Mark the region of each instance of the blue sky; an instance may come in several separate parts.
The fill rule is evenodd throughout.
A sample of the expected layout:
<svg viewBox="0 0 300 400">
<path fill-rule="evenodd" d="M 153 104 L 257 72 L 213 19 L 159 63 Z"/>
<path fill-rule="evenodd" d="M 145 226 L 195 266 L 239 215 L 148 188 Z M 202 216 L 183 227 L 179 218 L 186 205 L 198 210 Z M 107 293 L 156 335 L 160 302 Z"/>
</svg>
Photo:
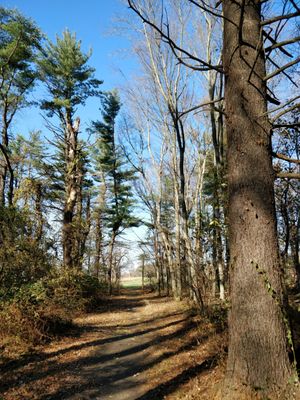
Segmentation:
<svg viewBox="0 0 300 400">
<path fill-rule="evenodd" d="M 124 84 L 135 72 L 137 64 L 130 54 L 130 43 L 124 35 L 108 34 L 117 28 L 116 18 L 128 14 L 132 16 L 125 4 L 118 0 L 2 0 L 0 5 L 10 8 L 16 8 L 24 15 L 33 19 L 50 40 L 55 41 L 56 35 L 60 35 L 67 28 L 72 32 L 76 32 L 77 38 L 81 40 L 83 50 L 88 51 L 91 47 L 93 51 L 89 64 L 96 69 L 95 77 L 104 81 L 102 90 L 110 90 Z M 22 110 L 15 117 L 13 128 L 13 134 L 20 133 L 26 136 L 30 130 L 41 130 L 44 136 L 48 137 L 52 136 L 46 129 L 40 110 L 36 107 Z M 100 103 L 98 99 L 90 99 L 84 108 L 78 110 L 81 120 L 81 129 L 84 131 L 91 121 L 101 117 L 99 110 Z M 127 232 L 126 239 L 132 242 L 129 256 L 132 263 L 139 251 L 135 248 L 136 234 L 143 236 L 143 227 Z M 45 89 L 39 87 L 32 95 L 33 99 L 38 100 L 45 94 Z"/>
<path fill-rule="evenodd" d="M 50 40 L 55 41 L 56 34 L 60 34 L 67 28 L 72 32 L 76 32 L 77 36 L 82 42 L 82 48 L 87 52 L 91 47 L 93 51 L 89 64 L 96 69 L 96 77 L 104 81 L 103 90 L 110 90 L 124 83 L 126 74 L 129 80 L 135 65 L 129 54 L 130 42 L 123 36 L 110 33 L 117 25 L 115 21 L 118 16 L 123 16 L 129 13 L 126 5 L 119 0 L 12 0 L 2 0 L 1 4 L 5 7 L 16 8 L 24 15 L 33 19 Z M 40 115 L 40 111 L 35 109 L 21 111 L 15 118 L 14 130 L 26 135 L 28 131 L 37 129 L 46 130 L 42 127 L 43 121 Z M 97 119 L 100 115 L 98 111 L 99 105 L 99 99 L 90 99 L 83 110 L 80 110 L 80 116 L 83 123 L 83 129 L 93 119 Z M 33 95 L 36 100 L 46 92 L 39 88 Z"/>
</svg>

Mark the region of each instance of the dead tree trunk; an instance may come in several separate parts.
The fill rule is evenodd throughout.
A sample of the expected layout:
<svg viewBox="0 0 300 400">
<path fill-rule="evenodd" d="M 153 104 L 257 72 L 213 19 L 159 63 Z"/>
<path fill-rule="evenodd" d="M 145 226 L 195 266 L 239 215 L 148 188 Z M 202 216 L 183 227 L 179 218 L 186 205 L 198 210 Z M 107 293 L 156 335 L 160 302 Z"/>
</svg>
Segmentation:
<svg viewBox="0 0 300 400">
<path fill-rule="evenodd" d="M 66 115 L 65 149 L 65 159 L 66 163 L 65 180 L 65 200 L 63 214 L 63 227 L 62 234 L 63 258 L 64 266 L 71 269 L 74 265 L 74 256 L 73 252 L 74 242 L 74 237 L 73 220 L 76 203 L 78 196 L 77 173 L 78 134 L 80 122 L 78 118 L 73 126 L 70 115 Z"/>
</svg>

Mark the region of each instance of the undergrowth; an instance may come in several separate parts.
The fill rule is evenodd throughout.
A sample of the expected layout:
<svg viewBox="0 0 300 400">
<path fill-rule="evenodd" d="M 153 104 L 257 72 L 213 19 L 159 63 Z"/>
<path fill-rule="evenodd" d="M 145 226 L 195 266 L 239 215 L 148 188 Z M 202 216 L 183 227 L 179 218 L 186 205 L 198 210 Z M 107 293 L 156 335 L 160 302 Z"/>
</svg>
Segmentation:
<svg viewBox="0 0 300 400">
<path fill-rule="evenodd" d="M 29 351 L 32 347 L 49 340 L 58 335 L 67 332 L 72 325 L 72 320 L 75 316 L 84 311 L 88 311 L 94 308 L 103 296 L 104 291 L 104 287 L 94 278 L 81 271 L 76 270 L 70 271 L 62 270 L 58 270 L 32 283 L 27 283 L 16 289 L 0 301 L 0 331 L 1 355 L 3 360 Z"/>
</svg>

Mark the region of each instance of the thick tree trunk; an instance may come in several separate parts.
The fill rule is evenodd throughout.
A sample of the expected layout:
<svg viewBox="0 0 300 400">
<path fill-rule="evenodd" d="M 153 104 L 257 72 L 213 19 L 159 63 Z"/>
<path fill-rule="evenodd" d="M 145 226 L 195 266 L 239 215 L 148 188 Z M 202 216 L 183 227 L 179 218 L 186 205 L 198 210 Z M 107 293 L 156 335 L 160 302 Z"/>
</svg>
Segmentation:
<svg viewBox="0 0 300 400">
<path fill-rule="evenodd" d="M 82 161 L 78 153 L 78 159 L 76 163 L 76 203 L 74 211 L 74 220 L 73 233 L 74 237 L 73 250 L 73 260 L 74 266 L 79 269 L 82 267 L 81 249 L 84 236 L 84 230 L 83 205 L 83 170 Z"/>
<path fill-rule="evenodd" d="M 182 286 L 181 281 L 182 283 L 181 270 L 181 234 L 180 227 L 181 229 L 180 222 L 180 213 L 178 197 L 177 184 L 175 177 L 174 176 L 174 181 L 175 197 L 174 201 L 175 215 L 175 253 L 174 268 L 174 272 L 176 276 L 176 298 L 181 299 L 182 295 Z"/>
<path fill-rule="evenodd" d="M 145 269 L 145 259 L 143 256 L 142 263 L 142 290 L 144 293 L 144 285 Z"/>
<path fill-rule="evenodd" d="M 273 187 L 274 176 L 271 159 L 271 126 L 265 114 L 267 110 L 266 87 L 262 79 L 265 75 L 265 62 L 261 42 L 261 29 L 260 0 L 223 0 L 224 22 L 224 40 L 223 61 L 225 72 L 226 125 L 228 144 L 228 166 L 229 212 L 231 307 L 229 322 L 229 349 L 227 369 L 227 384 L 222 395 L 222 399 L 238 399 L 245 398 L 240 394 L 250 390 L 247 398 L 251 398 L 251 391 L 265 395 L 272 395 L 286 386 L 292 375 L 287 349 L 287 330 L 283 310 L 283 294 L 277 240 Z"/>
<path fill-rule="evenodd" d="M 95 249 L 94 270 L 97 278 L 99 281 L 99 276 L 101 263 L 103 248 L 103 243 L 102 222 L 102 211 L 100 208 L 98 211 L 97 209 L 96 222 L 96 228 Z"/>
<path fill-rule="evenodd" d="M 5 205 L 6 200 L 6 196 L 7 176 L 9 172 L 9 187 L 7 192 L 8 206 L 12 206 L 13 202 L 14 182 L 14 172 L 11 165 L 9 157 L 8 148 L 8 136 L 7 131 L 4 130 L 4 132 L 2 135 L 2 143 L 0 143 L 0 155 L 2 155 L 0 162 L 0 204 Z"/>
<path fill-rule="evenodd" d="M 66 115 L 65 159 L 66 163 L 65 182 L 65 201 L 63 215 L 62 243 L 63 247 L 63 258 L 64 266 L 71 269 L 74 265 L 74 230 L 73 223 L 74 211 L 78 197 L 77 172 L 78 140 L 77 140 L 80 122 L 78 118 L 73 126 L 70 115 Z"/>
<path fill-rule="evenodd" d="M 172 254 L 172 246 L 167 234 L 163 231 L 164 227 L 161 228 L 162 232 L 162 237 L 165 250 L 165 252 L 167 259 L 169 275 L 168 277 L 171 282 L 171 287 L 172 293 L 175 299 L 179 300 L 178 293 L 177 279 L 176 268 L 176 261 L 173 259 Z"/>
<path fill-rule="evenodd" d="M 221 113 L 218 113 L 218 120 L 213 105 L 211 105 L 210 112 L 210 116 L 212 139 L 214 150 L 214 170 L 213 193 L 213 221 L 214 225 L 213 232 L 213 264 L 215 272 L 214 295 L 216 294 L 216 287 L 218 290 L 218 295 L 221 301 L 225 300 L 224 275 L 223 248 L 221 234 L 221 197 L 222 199 L 221 192 L 221 172 L 223 165 L 223 127 Z M 214 102 L 216 89 L 217 75 L 215 71 L 209 71 L 209 100 Z M 220 86 L 220 92 L 219 97 L 222 97 L 222 89 Z"/>
<path fill-rule="evenodd" d="M 213 236 L 213 264 L 214 266 L 216 279 L 215 286 L 218 290 L 218 295 L 221 301 L 225 300 L 224 274 L 223 253 L 223 248 L 221 234 L 221 218 L 219 192 L 217 187 L 219 180 L 217 176 L 217 170 L 215 174 L 214 190 L 214 194 L 213 217 L 214 221 Z"/>
<path fill-rule="evenodd" d="M 82 228 L 82 235 L 80 244 L 79 265 L 82 269 L 83 265 L 84 257 L 86 250 L 87 239 L 89 235 L 91 227 L 91 204 L 90 194 L 88 194 L 87 197 L 85 214 L 85 218 L 84 225 Z"/>
<path fill-rule="evenodd" d="M 5 164 L 6 162 L 4 158 L 2 156 L 0 162 L 1 163 L 0 170 L 0 201 L 1 205 L 5 206 L 5 192 L 6 182 L 7 172 L 7 168 Z"/>
<path fill-rule="evenodd" d="M 42 186 L 41 182 L 34 182 L 35 196 L 35 213 L 37 225 L 36 227 L 35 238 L 36 242 L 38 243 L 41 241 L 43 233 L 44 222 L 42 208 Z"/>
<path fill-rule="evenodd" d="M 157 287 L 158 295 L 161 296 L 161 289 L 163 277 L 162 276 L 162 266 L 160 260 L 160 256 L 158 248 L 158 238 L 157 231 L 158 230 L 154 229 L 153 234 L 153 238 L 155 263 L 157 278 Z"/>
<path fill-rule="evenodd" d="M 1 137 L 0 168 L 0 204 L 4 206 L 5 204 L 5 191 L 6 187 L 7 171 L 7 149 L 9 141 L 8 135 L 7 112 L 7 105 L 5 101 L 3 105 L 4 106 L 2 118 L 2 132 Z"/>
<path fill-rule="evenodd" d="M 112 231 L 111 238 L 109 246 L 108 259 L 108 289 L 109 295 L 112 295 L 113 287 L 113 257 L 114 247 L 117 235 L 118 234 L 114 231 Z"/>
<path fill-rule="evenodd" d="M 297 284 L 298 290 L 300 287 L 300 267 L 299 250 L 300 236 L 299 238 L 300 228 L 300 217 L 298 207 L 295 207 L 295 209 L 292 209 L 292 214 L 293 212 L 294 216 L 292 220 L 291 237 L 291 252 L 293 264 L 296 272 L 297 278 Z"/>
</svg>

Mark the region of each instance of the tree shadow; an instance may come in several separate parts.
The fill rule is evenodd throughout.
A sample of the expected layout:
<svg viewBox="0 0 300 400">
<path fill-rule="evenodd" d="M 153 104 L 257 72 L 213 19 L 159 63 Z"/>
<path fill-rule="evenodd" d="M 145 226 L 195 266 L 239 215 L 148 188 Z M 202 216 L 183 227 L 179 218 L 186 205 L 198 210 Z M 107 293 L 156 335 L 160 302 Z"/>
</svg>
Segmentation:
<svg viewBox="0 0 300 400">
<path fill-rule="evenodd" d="M 97 355 L 84 357 L 75 362 L 67 362 L 60 365 L 55 360 L 56 357 L 66 353 L 78 351 L 91 347 L 101 346 L 118 341 L 134 338 L 150 333 L 158 332 L 163 329 L 182 323 L 187 320 L 181 319 L 162 326 L 146 329 L 136 332 L 92 341 L 78 345 L 72 346 L 55 352 L 39 355 L 32 359 L 31 362 L 40 362 L 47 361 L 47 367 L 46 371 L 42 371 L 38 367 L 22 375 L 22 382 L 16 381 L 13 377 L 0 385 L 0 393 L 12 388 L 18 387 L 24 384 L 57 374 L 61 368 L 71 371 L 86 366 L 92 366 L 97 364 L 101 365 L 113 359 L 118 359 L 141 352 L 159 343 L 181 337 L 183 336 L 196 326 L 190 320 L 181 328 L 172 333 L 165 335 L 158 335 L 153 339 L 144 343 L 129 348 L 122 351 L 111 354 Z M 11 369 L 6 369 L 6 372 L 11 372 Z M 49 359 L 55 359 L 53 360 L 46 361 Z M 136 367 L 140 370 L 139 366 Z"/>
<path fill-rule="evenodd" d="M 208 358 L 200 364 L 191 367 L 186 369 L 177 375 L 173 378 L 165 382 L 150 390 L 143 395 L 137 398 L 136 400 L 163 400 L 168 395 L 174 392 L 178 388 L 182 385 L 186 383 L 191 379 L 197 376 L 206 371 L 213 369 L 217 366 L 218 357 L 219 356 L 215 355 Z"/>
<path fill-rule="evenodd" d="M 89 325 L 85 325 L 78 327 L 73 327 L 68 333 L 63 335 L 63 337 L 79 338 L 84 333 L 98 332 L 99 330 L 103 333 L 107 331 L 109 335 L 113 329 L 128 329 L 145 325 L 154 324 L 162 322 L 166 319 L 177 316 L 182 316 L 182 319 L 158 326 L 153 327 L 136 332 L 126 334 L 118 335 L 84 343 L 85 344 L 71 346 L 57 351 L 48 353 L 40 353 L 26 354 L 16 359 L 7 361 L 0 364 L 0 373 L 11 372 L 17 369 L 24 367 L 29 364 L 45 361 L 48 359 L 68 353 L 73 351 L 77 351 L 87 347 L 99 346 L 121 340 L 140 336 L 152 332 L 172 326 L 185 321 L 186 312 L 178 312 L 174 313 L 170 313 L 146 320 L 130 324 L 107 325 L 100 328 Z M 1 383 L 0 385 L 0 394 L 1 392 Z"/>
<path fill-rule="evenodd" d="M 112 356 L 118 359 L 118 367 L 112 370 L 108 369 L 100 374 L 95 374 L 92 381 L 88 375 L 83 372 L 80 365 L 77 365 L 78 371 L 78 383 L 67 387 L 62 387 L 56 392 L 50 395 L 46 394 L 40 397 L 40 400 L 48 400 L 71 399 L 74 395 L 76 399 L 102 399 L 102 397 L 116 399 L 120 399 L 120 391 L 131 391 L 138 394 L 137 386 L 147 382 L 144 380 L 137 382 L 134 377 L 150 369 L 156 365 L 169 358 L 179 354 L 184 351 L 189 351 L 196 347 L 199 343 L 199 338 L 192 340 L 175 350 L 166 352 L 145 362 L 145 357 L 142 351 L 155 343 L 158 339 L 135 347 L 133 351 L 140 354 L 136 357 L 133 364 L 129 364 L 126 360 L 122 361 L 122 357 L 128 356 L 128 352 L 123 352 Z M 211 368 L 216 365 L 215 357 L 210 358 L 201 364 L 190 368 L 184 371 L 169 381 L 151 390 L 141 397 L 139 394 L 131 399 L 147 399 L 152 400 L 163 399 L 165 395 L 173 391 L 182 384 L 186 382 L 191 378 L 202 372 Z M 179 331 L 160 338 L 160 342 L 166 341 L 176 337 L 179 338 L 185 335 L 189 330 L 184 328 Z M 99 357 L 95 360 L 89 358 L 89 368 L 96 361 L 94 365 L 96 368 L 99 363 Z M 201 340 L 205 341 L 209 338 L 205 334 Z"/>
<path fill-rule="evenodd" d="M 149 319 L 125 324 L 100 327 L 102 333 L 107 331 L 107 337 L 72 345 L 50 353 L 37 354 L 14 363 L 8 363 L 2 369 L 6 377 L 0 381 L 0 393 L 4 393 L 9 390 L 26 390 L 35 392 L 32 387 L 38 387 L 39 396 L 35 397 L 41 400 L 76 399 L 120 399 L 120 393 L 130 393 L 125 399 L 161 399 L 194 376 L 214 367 L 214 358 L 209 358 L 203 363 L 182 372 L 176 377 L 160 385 L 144 394 L 148 370 L 165 360 L 181 353 L 192 349 L 208 339 L 210 333 L 203 330 L 202 336 L 193 336 L 187 339 L 189 332 L 199 326 L 190 318 L 189 313 L 181 311 L 174 313 L 163 313 Z M 50 394 L 48 382 L 55 381 L 60 383 L 56 390 Z M 112 334 L 114 329 L 133 329 L 131 331 L 120 334 Z M 96 326 L 87 325 L 83 327 L 85 332 L 100 329 Z M 125 300 L 143 301 L 143 297 L 135 291 L 136 296 Z M 43 388 L 38 385 L 45 379 L 46 383 Z M 67 355 L 63 360 L 59 357 L 65 354 Z M 88 349 L 88 354 L 80 352 Z M 68 380 L 64 381 L 64 376 L 68 376 Z M 79 356 L 74 357 L 77 352 Z M 167 330 L 171 327 L 171 332 Z"/>
<path fill-rule="evenodd" d="M 161 303 L 162 299 L 168 301 L 169 297 L 164 297 L 158 296 L 155 292 L 151 292 L 146 290 L 143 292 L 141 288 L 131 287 L 127 287 L 126 289 L 122 288 L 118 294 L 102 298 L 101 303 L 92 311 L 103 312 L 112 312 L 131 311 L 135 311 L 134 309 L 144 306 L 146 300 L 151 300 L 151 302 L 157 302 Z"/>
<path fill-rule="evenodd" d="M 289 352 L 289 356 L 291 361 L 292 362 L 296 361 L 298 373 L 300 376 L 300 312 L 298 309 L 298 304 L 293 301 L 292 301 L 290 305 L 288 305 L 287 310 L 291 327 L 292 334 L 295 353 L 294 355 L 292 351 Z M 293 359 L 296 358 L 295 360 Z"/>
</svg>

